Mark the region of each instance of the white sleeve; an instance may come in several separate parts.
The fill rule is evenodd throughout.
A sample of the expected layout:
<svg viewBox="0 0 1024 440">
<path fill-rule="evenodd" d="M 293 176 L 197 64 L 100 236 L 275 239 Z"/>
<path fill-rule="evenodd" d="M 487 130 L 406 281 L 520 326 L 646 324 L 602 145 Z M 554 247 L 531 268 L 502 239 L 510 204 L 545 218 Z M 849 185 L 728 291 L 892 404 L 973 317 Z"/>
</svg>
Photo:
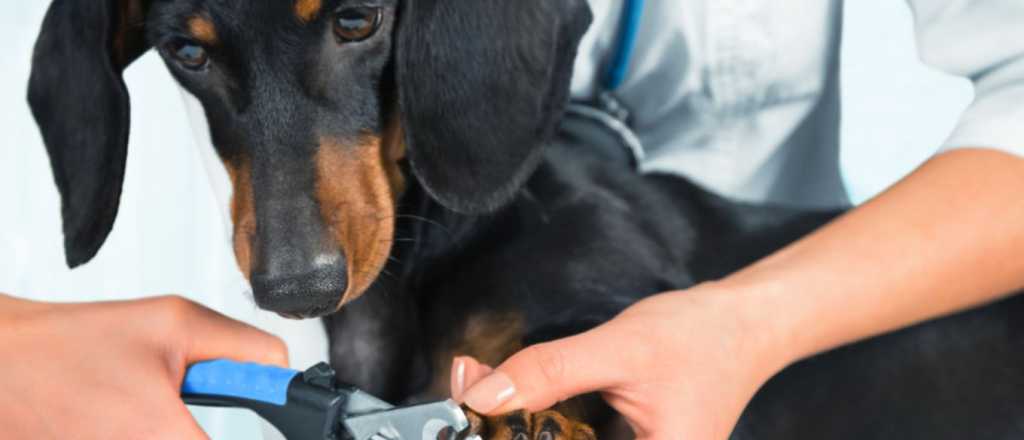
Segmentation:
<svg viewBox="0 0 1024 440">
<path fill-rule="evenodd" d="M 939 151 L 971 147 L 991 148 L 1012 153 L 1024 158 L 1024 0 L 907 0 L 914 13 L 919 50 L 923 61 L 927 64 L 952 74 L 968 78 L 974 83 L 975 100 L 964 113 L 953 132 Z"/>
</svg>

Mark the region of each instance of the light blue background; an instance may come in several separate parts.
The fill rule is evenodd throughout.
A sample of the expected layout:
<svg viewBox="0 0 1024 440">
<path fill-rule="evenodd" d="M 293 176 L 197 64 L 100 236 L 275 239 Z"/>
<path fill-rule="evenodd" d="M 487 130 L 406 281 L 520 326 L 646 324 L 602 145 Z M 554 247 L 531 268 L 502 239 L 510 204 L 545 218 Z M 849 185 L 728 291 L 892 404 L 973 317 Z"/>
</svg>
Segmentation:
<svg viewBox="0 0 1024 440">
<path fill-rule="evenodd" d="M 121 211 L 112 234 L 96 261 L 72 273 L 63 266 L 59 217 L 59 202 L 38 133 L 24 100 L 32 46 L 48 2 L 35 0 L 6 3 L 0 22 L 5 37 L 0 42 L 0 167 L 0 291 L 29 297 L 61 301 L 128 298 L 160 293 L 183 293 L 233 317 L 259 323 L 272 319 L 256 309 L 246 294 L 247 289 L 234 264 L 220 208 L 210 190 L 177 88 L 155 55 L 151 53 L 127 71 L 127 81 L 132 94 L 133 122 L 129 159 Z M 888 0 L 847 1 L 842 76 L 843 92 L 842 163 L 851 196 L 859 202 L 883 189 L 927 158 L 947 136 L 959 114 L 971 99 L 971 87 L 965 80 L 948 77 L 923 66 L 917 59 L 909 9 L 903 2 Z M 196 414 L 215 439 L 252 439 L 260 436 L 257 424 L 250 415 L 221 410 L 202 410 Z M 286 335 L 294 351 L 304 338 Z"/>
</svg>

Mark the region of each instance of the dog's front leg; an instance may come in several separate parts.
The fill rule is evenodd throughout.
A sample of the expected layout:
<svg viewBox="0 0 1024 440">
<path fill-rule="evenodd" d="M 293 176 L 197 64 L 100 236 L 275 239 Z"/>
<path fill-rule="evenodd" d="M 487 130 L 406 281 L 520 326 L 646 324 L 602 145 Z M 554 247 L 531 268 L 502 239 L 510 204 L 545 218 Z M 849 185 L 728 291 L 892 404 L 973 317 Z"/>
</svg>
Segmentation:
<svg viewBox="0 0 1024 440">
<path fill-rule="evenodd" d="M 379 279 L 377 284 L 361 298 L 344 306 L 342 310 L 323 319 L 330 342 L 330 358 L 339 380 L 343 383 L 356 386 L 372 394 L 392 402 L 403 401 L 417 381 L 418 371 L 425 371 L 427 367 L 423 360 L 420 339 L 416 330 L 418 323 L 413 301 L 409 297 L 384 281 Z"/>
</svg>

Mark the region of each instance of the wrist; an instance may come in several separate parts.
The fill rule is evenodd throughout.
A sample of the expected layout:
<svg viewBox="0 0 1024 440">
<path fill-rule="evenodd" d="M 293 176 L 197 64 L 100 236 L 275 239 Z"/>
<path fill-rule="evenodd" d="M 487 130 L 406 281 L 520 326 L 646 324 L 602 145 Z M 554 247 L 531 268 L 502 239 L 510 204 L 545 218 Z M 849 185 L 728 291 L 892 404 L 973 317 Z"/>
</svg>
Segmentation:
<svg viewBox="0 0 1024 440">
<path fill-rule="evenodd" d="M 803 341 L 798 337 L 801 333 L 796 311 L 785 303 L 783 296 L 779 294 L 781 287 L 767 283 L 749 283 L 729 279 L 720 281 L 708 282 L 691 289 L 692 293 L 715 298 L 735 320 L 736 330 L 739 334 L 744 355 L 764 382 L 791 364 L 807 356 Z"/>
</svg>

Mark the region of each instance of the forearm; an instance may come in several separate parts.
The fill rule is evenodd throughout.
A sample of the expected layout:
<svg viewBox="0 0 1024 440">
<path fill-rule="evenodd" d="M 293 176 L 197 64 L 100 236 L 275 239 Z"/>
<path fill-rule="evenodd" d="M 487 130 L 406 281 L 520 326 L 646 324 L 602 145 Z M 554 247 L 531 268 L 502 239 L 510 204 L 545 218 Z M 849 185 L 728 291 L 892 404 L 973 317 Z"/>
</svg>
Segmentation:
<svg viewBox="0 0 1024 440">
<path fill-rule="evenodd" d="M 988 150 L 963 150 L 939 155 L 885 193 L 802 240 L 720 282 L 718 286 L 732 292 L 752 320 L 770 327 L 767 333 L 786 363 L 839 346 L 995 300 L 1024 287 L 1024 159 Z"/>
</svg>

